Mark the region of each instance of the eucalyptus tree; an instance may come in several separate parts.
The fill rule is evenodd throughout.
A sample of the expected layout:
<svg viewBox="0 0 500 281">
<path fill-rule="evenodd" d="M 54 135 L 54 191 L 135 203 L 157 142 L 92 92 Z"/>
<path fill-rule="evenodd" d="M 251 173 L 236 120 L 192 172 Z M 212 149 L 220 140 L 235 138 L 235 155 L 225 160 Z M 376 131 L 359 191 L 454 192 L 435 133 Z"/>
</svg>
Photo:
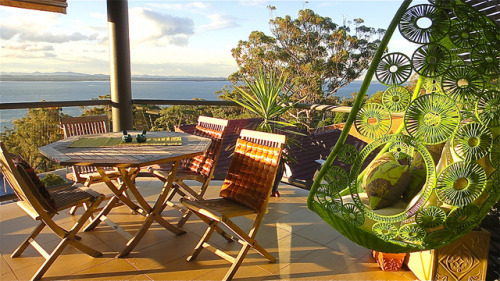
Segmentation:
<svg viewBox="0 0 500 281">
<path fill-rule="evenodd" d="M 261 31 L 253 31 L 246 40 L 239 41 L 238 46 L 232 49 L 232 55 L 235 59 L 239 69 L 228 78 L 235 83 L 246 79 L 251 80 L 254 75 L 262 68 L 267 71 L 275 71 L 289 77 L 288 84 L 284 86 L 294 93 L 294 98 L 305 103 L 323 103 L 336 104 L 339 100 L 335 95 L 336 91 L 362 75 L 363 71 L 367 69 L 385 30 L 365 26 L 362 19 L 355 19 L 354 23 L 344 20 L 342 25 L 334 23 L 331 18 L 321 16 L 309 9 L 299 11 L 298 18 L 294 19 L 289 16 L 272 18 L 270 24 L 272 35 L 267 35 Z M 296 110 L 292 112 L 295 119 L 309 128 L 316 126 L 309 110 Z M 272 11 L 275 7 L 269 7 Z"/>
</svg>

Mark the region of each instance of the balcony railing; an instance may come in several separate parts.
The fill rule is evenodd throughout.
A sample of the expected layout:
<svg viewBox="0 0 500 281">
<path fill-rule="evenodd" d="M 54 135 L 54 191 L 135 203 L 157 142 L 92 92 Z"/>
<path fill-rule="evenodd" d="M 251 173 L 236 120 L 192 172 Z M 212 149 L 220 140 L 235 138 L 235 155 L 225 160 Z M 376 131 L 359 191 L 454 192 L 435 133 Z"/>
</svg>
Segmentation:
<svg viewBox="0 0 500 281">
<path fill-rule="evenodd" d="M 40 108 L 59 108 L 84 107 L 107 106 L 113 106 L 112 100 L 81 100 L 79 101 L 57 101 L 35 102 L 2 103 L 0 103 L 0 115 L 2 110 L 14 110 Z M 188 106 L 240 106 L 236 103 L 231 101 L 219 101 L 197 100 L 172 100 L 132 99 L 132 105 L 142 105 L 169 106 L 177 105 Z M 296 104 L 295 107 L 301 109 L 310 109 L 315 111 L 349 113 L 351 109 L 350 107 L 314 104 Z M 11 200 L 15 198 L 1 178 L 0 186 L 0 195 L 0 202 L 7 200 Z M 42 135 L 47 125 L 48 124 L 36 124 L 39 126 L 38 130 Z M 151 129 L 150 127 L 146 127 L 146 129 Z"/>
</svg>

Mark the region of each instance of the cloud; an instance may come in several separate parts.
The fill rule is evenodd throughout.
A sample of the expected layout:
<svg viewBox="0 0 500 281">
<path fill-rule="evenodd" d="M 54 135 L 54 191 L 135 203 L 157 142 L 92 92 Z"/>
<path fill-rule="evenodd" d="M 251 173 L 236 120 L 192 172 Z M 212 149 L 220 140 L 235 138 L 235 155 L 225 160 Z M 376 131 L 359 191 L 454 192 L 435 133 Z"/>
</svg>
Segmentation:
<svg viewBox="0 0 500 281">
<path fill-rule="evenodd" d="M 168 10 L 185 11 L 190 11 L 191 13 L 202 14 L 206 14 L 210 9 L 211 11 L 212 6 L 210 3 L 202 2 L 191 2 L 187 3 L 165 4 L 161 4 L 153 3 L 149 5 L 152 7 Z"/>
<path fill-rule="evenodd" d="M 8 45 L 7 45 L 3 47 L 8 50 L 23 51 L 31 52 L 50 51 L 54 51 L 54 50 L 53 46 L 49 45 L 32 44 L 24 43 L 26 44 Z"/>
<path fill-rule="evenodd" d="M 167 14 L 160 13 L 147 8 L 133 8 L 130 13 L 130 18 L 129 22 L 130 28 L 130 36 L 133 44 L 161 44 L 166 43 L 174 45 L 183 46 L 188 45 L 189 37 L 194 34 L 194 23 L 192 19 L 185 17 L 177 17 Z"/>
<path fill-rule="evenodd" d="M 73 33 L 68 35 L 64 34 L 56 34 L 48 32 L 40 33 L 24 32 L 19 34 L 20 39 L 23 40 L 35 42 L 63 43 L 70 42 L 81 41 L 85 40 L 92 41 L 97 40 L 98 36 L 97 34 L 87 35 L 82 34 L 78 32 Z"/>
<path fill-rule="evenodd" d="M 98 34 L 96 33 L 89 35 L 85 35 L 79 32 L 75 32 L 71 34 L 54 33 L 46 31 L 38 30 L 30 25 L 12 25 L 0 23 L 0 38 L 5 40 L 9 40 L 17 38 L 21 41 L 36 42 L 61 43 L 69 42 L 86 40 L 93 41 L 98 39 Z"/>
<path fill-rule="evenodd" d="M 0 25 L 0 39 L 8 40 L 12 38 L 17 34 L 18 34 L 17 28 L 13 26 L 9 26 L 1 24 Z"/>
<path fill-rule="evenodd" d="M 204 25 L 200 27 L 200 31 L 211 31 L 224 29 L 229 28 L 239 27 L 240 25 L 241 24 L 237 23 L 237 18 L 231 16 L 220 14 L 214 14 L 207 16 L 210 21 L 210 24 Z"/>
</svg>

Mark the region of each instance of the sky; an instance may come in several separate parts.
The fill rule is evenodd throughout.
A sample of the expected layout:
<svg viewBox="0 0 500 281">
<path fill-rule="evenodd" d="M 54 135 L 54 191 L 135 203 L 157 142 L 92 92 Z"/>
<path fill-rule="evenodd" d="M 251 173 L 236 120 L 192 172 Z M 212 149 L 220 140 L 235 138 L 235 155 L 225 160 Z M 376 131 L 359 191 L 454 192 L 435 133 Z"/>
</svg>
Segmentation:
<svg viewBox="0 0 500 281">
<path fill-rule="evenodd" d="M 132 75 L 227 77 L 238 69 L 230 50 L 238 45 L 239 40 L 247 40 L 251 32 L 257 30 L 271 36 L 269 21 L 273 16 L 297 18 L 298 11 L 305 8 L 311 9 L 321 16 L 330 17 L 335 23 L 342 24 L 344 20 L 362 18 L 366 26 L 386 29 L 401 3 L 401 0 L 385 0 L 275 1 L 247 0 L 234 1 L 202 1 L 128 0 L 129 15 Z M 109 74 L 109 61 L 106 0 L 68 0 L 67 15 L 0 6 L 0 72 L 74 72 L 94 74 Z M 416 47 L 408 42 L 396 31 L 389 44 L 389 52 L 402 52 L 410 55 Z M 276 7 L 272 15 L 267 7 L 269 4 Z M 412 4 L 420 4 L 429 2 L 420 0 Z"/>
</svg>

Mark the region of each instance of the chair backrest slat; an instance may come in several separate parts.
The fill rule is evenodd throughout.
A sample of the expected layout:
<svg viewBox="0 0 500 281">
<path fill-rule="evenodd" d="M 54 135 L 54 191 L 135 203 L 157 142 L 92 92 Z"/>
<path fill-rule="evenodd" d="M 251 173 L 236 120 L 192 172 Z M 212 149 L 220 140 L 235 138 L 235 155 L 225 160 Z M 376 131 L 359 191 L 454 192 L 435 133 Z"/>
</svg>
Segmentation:
<svg viewBox="0 0 500 281">
<path fill-rule="evenodd" d="M 107 115 L 98 115 L 96 116 L 91 116 L 71 117 L 61 118 L 60 124 L 64 132 L 64 137 L 67 138 L 73 136 L 93 134 L 97 134 L 108 133 L 110 130 L 109 119 Z M 97 171 L 96 167 L 92 166 L 74 166 L 72 167 L 78 178 L 78 174 L 84 174 L 93 173 Z"/>
<path fill-rule="evenodd" d="M 97 116 L 89 116 L 73 117 L 61 118 L 60 124 L 64 132 L 65 139 L 66 138 L 71 136 L 80 135 L 106 133 L 110 131 L 109 119 L 107 115 L 99 115 Z"/>
<path fill-rule="evenodd" d="M 218 159 L 222 145 L 222 143 L 226 130 L 228 124 L 228 120 L 220 119 L 211 117 L 201 116 L 198 119 L 198 123 L 195 130 L 194 135 L 210 138 L 212 140 L 211 144 L 204 154 L 186 160 L 181 163 L 183 167 L 197 173 L 201 174 L 206 177 L 211 177 L 214 171 L 215 165 Z"/>
<path fill-rule="evenodd" d="M 287 138 L 283 135 L 246 130 L 242 130 L 239 138 L 236 143 L 234 154 L 229 167 L 228 171 L 219 196 L 233 200 L 253 209 L 259 213 L 266 207 L 268 199 L 270 195 L 281 157 L 282 150 Z"/>
</svg>

